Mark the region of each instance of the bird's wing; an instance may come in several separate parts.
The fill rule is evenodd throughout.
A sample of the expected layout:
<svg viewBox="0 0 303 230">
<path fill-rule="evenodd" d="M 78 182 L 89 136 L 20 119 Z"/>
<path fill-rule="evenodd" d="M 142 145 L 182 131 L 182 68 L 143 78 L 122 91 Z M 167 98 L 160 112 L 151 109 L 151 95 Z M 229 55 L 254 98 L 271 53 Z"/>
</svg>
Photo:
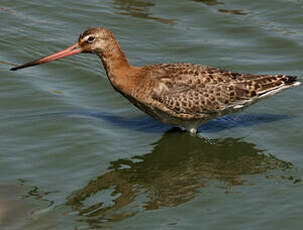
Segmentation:
<svg viewBox="0 0 303 230">
<path fill-rule="evenodd" d="M 182 64 L 172 64 L 160 65 L 162 74 L 154 78 L 154 85 L 151 97 L 176 114 L 186 114 L 192 117 L 199 117 L 204 114 L 215 113 L 221 112 L 227 109 L 237 109 L 242 107 L 255 101 L 259 98 L 275 93 L 285 88 L 292 86 L 296 81 L 296 77 L 292 76 L 278 75 L 258 75 L 234 73 L 216 68 L 200 65 Z"/>
</svg>

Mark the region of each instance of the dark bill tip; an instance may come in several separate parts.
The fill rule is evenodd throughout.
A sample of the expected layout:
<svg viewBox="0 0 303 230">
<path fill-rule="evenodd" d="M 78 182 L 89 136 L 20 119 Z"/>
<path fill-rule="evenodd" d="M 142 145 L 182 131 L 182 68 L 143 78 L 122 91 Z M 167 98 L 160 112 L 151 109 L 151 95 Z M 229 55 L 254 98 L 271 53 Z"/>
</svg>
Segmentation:
<svg viewBox="0 0 303 230">
<path fill-rule="evenodd" d="M 21 66 L 18 66 L 10 68 L 10 71 L 14 71 L 18 70 L 22 68 L 25 68 Z"/>
<path fill-rule="evenodd" d="M 18 67 L 17 67 L 10 68 L 10 71 L 15 71 L 19 69 Z"/>
<path fill-rule="evenodd" d="M 43 59 L 40 59 L 33 61 L 25 64 L 13 67 L 9 70 L 14 71 L 24 68 L 37 65 L 44 63 L 46 62 L 40 61 Z"/>
<path fill-rule="evenodd" d="M 13 67 L 9 70 L 14 71 L 15 71 L 20 69 L 37 65 L 45 63 L 59 59 L 69 56 L 81 53 L 83 50 L 79 47 L 78 43 L 75 44 L 63 50 L 48 56 L 41 58 L 37 60 L 32 61 L 25 64 Z"/>
</svg>

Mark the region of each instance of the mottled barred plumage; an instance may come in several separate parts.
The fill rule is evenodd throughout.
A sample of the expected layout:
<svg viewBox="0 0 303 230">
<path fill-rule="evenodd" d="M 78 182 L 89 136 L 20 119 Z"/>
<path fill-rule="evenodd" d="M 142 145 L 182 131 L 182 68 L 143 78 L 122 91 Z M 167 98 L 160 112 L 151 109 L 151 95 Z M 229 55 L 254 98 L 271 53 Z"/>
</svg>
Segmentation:
<svg viewBox="0 0 303 230">
<path fill-rule="evenodd" d="M 202 124 L 215 117 L 223 115 L 240 109 L 255 102 L 259 99 L 273 94 L 285 89 L 300 84 L 296 80 L 296 76 L 276 75 L 259 75 L 235 73 L 217 68 L 201 65 L 195 65 L 188 63 L 171 63 L 167 64 L 159 64 L 142 67 L 142 81 L 139 87 L 133 89 L 131 95 L 135 100 L 129 99 L 136 105 L 160 121 L 174 125 L 178 125 L 194 131 Z M 165 115 L 158 111 L 164 111 Z"/>
<path fill-rule="evenodd" d="M 114 88 L 139 108 L 153 117 L 164 123 L 177 126 L 183 127 L 193 133 L 196 132 L 199 126 L 211 119 L 240 109 L 255 102 L 260 99 L 278 92 L 287 88 L 299 85 L 295 76 L 279 75 L 259 75 L 235 73 L 217 68 L 207 66 L 184 63 L 159 64 L 139 67 L 131 66 L 128 62 L 124 54 L 114 36 L 110 31 L 104 28 L 90 28 L 80 35 L 77 43 L 66 49 L 57 53 L 23 65 L 12 68 L 11 70 L 15 70 L 44 63 L 64 57 L 76 54 L 82 52 L 97 54 L 101 59 L 109 79 Z"/>
</svg>

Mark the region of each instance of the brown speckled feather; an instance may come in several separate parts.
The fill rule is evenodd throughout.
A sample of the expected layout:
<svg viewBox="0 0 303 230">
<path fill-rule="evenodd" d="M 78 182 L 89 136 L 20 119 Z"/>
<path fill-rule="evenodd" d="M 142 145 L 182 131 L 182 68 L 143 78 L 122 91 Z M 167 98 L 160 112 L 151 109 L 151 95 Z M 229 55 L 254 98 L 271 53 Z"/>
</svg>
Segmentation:
<svg viewBox="0 0 303 230">
<path fill-rule="evenodd" d="M 59 52 L 22 65 L 11 68 L 12 71 L 40 64 L 83 52 L 88 53 L 92 53 L 98 55 L 101 59 L 109 80 L 114 88 L 136 106 L 151 116 L 164 123 L 185 128 L 192 133 L 196 133 L 198 128 L 204 123 L 211 119 L 227 113 L 235 111 L 255 102 L 260 99 L 273 94 L 290 87 L 300 85 L 295 76 L 275 75 L 258 75 L 234 73 L 224 70 L 207 66 L 184 63 L 161 64 L 138 67 L 130 65 L 114 36 L 112 32 L 104 28 L 90 28 L 80 35 L 77 43 Z"/>
<path fill-rule="evenodd" d="M 174 63 L 172 64 L 161 64 L 144 67 L 145 71 L 152 73 L 153 77 L 148 78 L 153 82 L 153 86 L 151 97 L 160 103 L 158 105 L 159 109 L 166 107 L 171 114 L 178 117 L 187 119 L 200 118 L 207 116 L 208 114 L 213 115 L 216 113 L 221 114 L 231 110 L 241 108 L 256 101 L 266 95 L 293 84 L 297 77 L 281 75 L 255 75 L 234 73 L 216 68 L 200 65 L 196 65 L 185 63 Z"/>
</svg>

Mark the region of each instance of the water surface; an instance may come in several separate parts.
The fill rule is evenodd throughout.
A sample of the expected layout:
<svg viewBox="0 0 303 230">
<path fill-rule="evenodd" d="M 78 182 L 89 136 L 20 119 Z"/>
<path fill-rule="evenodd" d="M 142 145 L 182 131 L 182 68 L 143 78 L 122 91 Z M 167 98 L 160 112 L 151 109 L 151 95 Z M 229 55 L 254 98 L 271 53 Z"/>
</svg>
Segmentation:
<svg viewBox="0 0 303 230">
<path fill-rule="evenodd" d="M 133 229 L 202 229 L 261 229 L 302 229 L 302 193 L 303 159 L 302 148 L 303 110 L 301 103 L 303 96 L 301 87 L 291 89 L 256 104 L 241 112 L 212 121 L 201 128 L 198 136 L 193 136 L 157 122 L 146 116 L 113 90 L 97 57 L 84 54 L 71 57 L 55 62 L 14 72 L 9 71 L 10 63 L 23 63 L 62 49 L 74 43 L 82 31 L 90 27 L 103 26 L 113 31 L 131 63 L 137 65 L 167 62 L 188 62 L 206 64 L 236 71 L 254 73 L 273 73 L 297 75 L 302 81 L 303 39 L 303 2 L 298 0 L 257 1 L 237 0 L 201 0 L 163 1 L 131 0 L 85 1 L 57 0 L 47 2 L 3 0 L 0 7 L 0 71 L 1 75 L 0 100 L 0 220 L 1 229 Z"/>
</svg>

